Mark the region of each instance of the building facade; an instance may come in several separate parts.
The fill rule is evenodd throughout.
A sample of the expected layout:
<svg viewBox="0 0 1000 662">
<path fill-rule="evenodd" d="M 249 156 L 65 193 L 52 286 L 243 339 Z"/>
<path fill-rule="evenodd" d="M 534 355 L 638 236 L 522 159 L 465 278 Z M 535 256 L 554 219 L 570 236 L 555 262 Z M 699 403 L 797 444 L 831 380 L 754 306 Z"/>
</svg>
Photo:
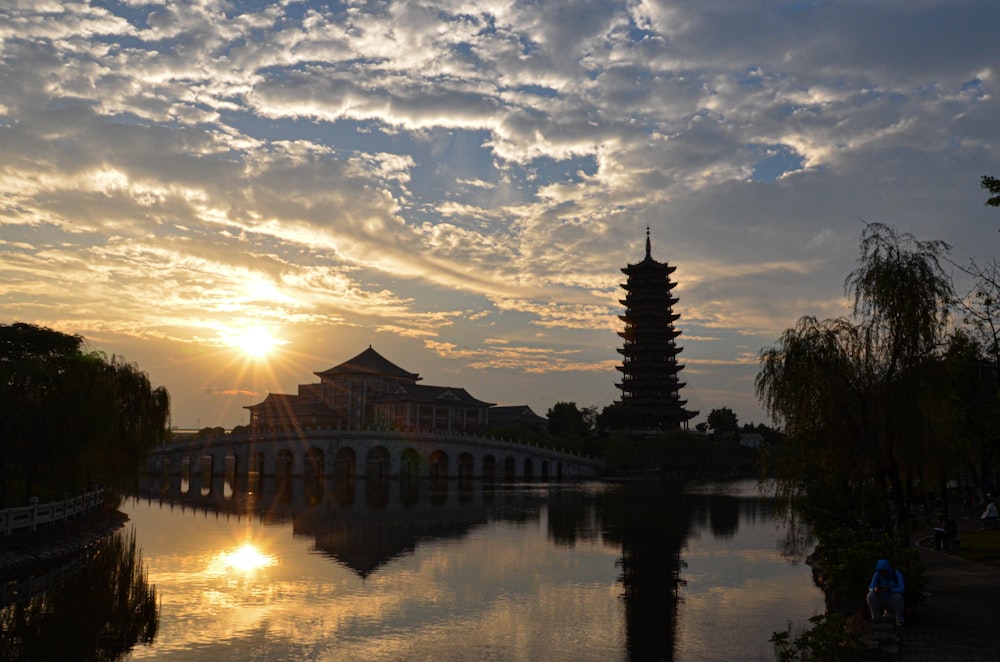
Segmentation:
<svg viewBox="0 0 1000 662">
<path fill-rule="evenodd" d="M 299 385 L 297 394 L 270 394 L 260 403 L 246 407 L 250 413 L 251 430 L 264 430 L 280 427 L 312 427 L 351 430 L 360 430 L 372 427 L 458 433 L 483 430 L 488 427 L 490 410 L 495 404 L 476 399 L 463 388 L 421 385 L 419 374 L 407 371 L 386 359 L 370 347 L 351 359 L 321 372 L 313 373 L 321 380 L 317 383 Z"/>
</svg>

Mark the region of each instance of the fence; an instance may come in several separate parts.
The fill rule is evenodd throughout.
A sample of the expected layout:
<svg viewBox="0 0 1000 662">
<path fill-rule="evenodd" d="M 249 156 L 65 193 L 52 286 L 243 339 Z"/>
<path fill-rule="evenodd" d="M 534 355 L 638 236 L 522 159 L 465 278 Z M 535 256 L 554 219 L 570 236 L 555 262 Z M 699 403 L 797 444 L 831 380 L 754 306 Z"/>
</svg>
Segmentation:
<svg viewBox="0 0 1000 662">
<path fill-rule="evenodd" d="M 36 530 L 38 525 L 60 522 L 91 510 L 102 505 L 104 498 L 104 491 L 101 487 L 87 491 L 82 495 L 57 502 L 52 502 L 44 504 L 33 503 L 27 506 L 0 510 L 0 529 L 7 537 L 17 530 L 30 527 L 32 531 Z"/>
</svg>

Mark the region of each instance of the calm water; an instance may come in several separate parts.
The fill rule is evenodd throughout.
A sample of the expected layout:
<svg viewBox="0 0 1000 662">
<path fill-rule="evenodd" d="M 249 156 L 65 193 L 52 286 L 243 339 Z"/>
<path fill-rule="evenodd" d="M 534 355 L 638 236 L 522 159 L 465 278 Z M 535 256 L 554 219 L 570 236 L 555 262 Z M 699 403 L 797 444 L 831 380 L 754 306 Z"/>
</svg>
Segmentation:
<svg viewBox="0 0 1000 662">
<path fill-rule="evenodd" d="M 594 660 L 661 659 L 686 660 L 772 659 L 771 633 L 822 611 L 822 598 L 805 563 L 781 554 L 784 531 L 753 483 L 685 486 L 659 483 L 495 486 L 447 484 L 436 490 L 428 483 L 367 485 L 360 480 L 349 491 L 306 497 L 294 489 L 282 498 L 233 496 L 130 500 L 124 504 L 160 602 L 159 630 L 153 645 L 134 648 L 133 659 L 180 660 Z"/>
</svg>

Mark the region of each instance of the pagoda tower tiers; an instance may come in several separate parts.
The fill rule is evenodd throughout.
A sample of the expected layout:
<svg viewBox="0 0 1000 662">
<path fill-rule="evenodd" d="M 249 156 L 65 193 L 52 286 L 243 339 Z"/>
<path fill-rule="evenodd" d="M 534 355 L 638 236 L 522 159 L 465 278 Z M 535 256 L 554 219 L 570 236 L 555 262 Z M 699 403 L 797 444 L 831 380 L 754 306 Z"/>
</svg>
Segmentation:
<svg viewBox="0 0 1000 662">
<path fill-rule="evenodd" d="M 699 413 L 683 409 L 687 401 L 680 399 L 680 390 L 686 385 L 677 378 L 684 365 L 677 362 L 677 356 L 682 350 L 676 343 L 676 338 L 682 333 L 673 326 L 680 316 L 674 313 L 672 308 L 679 300 L 670 293 L 677 284 L 669 279 L 676 268 L 652 259 L 649 232 L 647 228 L 645 259 L 637 264 L 629 264 L 621 270 L 627 277 L 627 283 L 621 284 L 627 295 L 619 302 L 625 306 L 625 314 L 619 317 L 625 323 L 624 330 L 618 333 L 625 341 L 618 351 L 623 357 L 623 365 L 616 367 L 622 374 L 622 381 L 616 385 L 622 392 L 621 400 L 616 403 L 632 411 L 632 426 L 670 430 L 679 428 Z"/>
</svg>

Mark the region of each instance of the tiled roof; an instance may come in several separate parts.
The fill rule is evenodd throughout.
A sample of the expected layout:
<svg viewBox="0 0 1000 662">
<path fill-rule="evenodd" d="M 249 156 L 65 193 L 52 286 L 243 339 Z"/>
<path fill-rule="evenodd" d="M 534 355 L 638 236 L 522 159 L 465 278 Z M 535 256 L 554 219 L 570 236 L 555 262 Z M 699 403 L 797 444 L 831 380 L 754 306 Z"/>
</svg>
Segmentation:
<svg viewBox="0 0 1000 662">
<path fill-rule="evenodd" d="M 463 388 L 425 385 L 407 384 L 399 387 L 375 400 L 376 403 L 404 402 L 408 401 L 422 403 L 451 403 L 475 406 L 491 407 L 495 403 L 489 403 L 476 399 Z"/>
<path fill-rule="evenodd" d="M 320 377 L 339 375 L 378 375 L 407 378 L 416 381 L 420 379 L 418 373 L 411 373 L 390 362 L 369 346 L 368 348 L 358 355 L 338 365 L 321 372 L 313 373 Z"/>
</svg>

